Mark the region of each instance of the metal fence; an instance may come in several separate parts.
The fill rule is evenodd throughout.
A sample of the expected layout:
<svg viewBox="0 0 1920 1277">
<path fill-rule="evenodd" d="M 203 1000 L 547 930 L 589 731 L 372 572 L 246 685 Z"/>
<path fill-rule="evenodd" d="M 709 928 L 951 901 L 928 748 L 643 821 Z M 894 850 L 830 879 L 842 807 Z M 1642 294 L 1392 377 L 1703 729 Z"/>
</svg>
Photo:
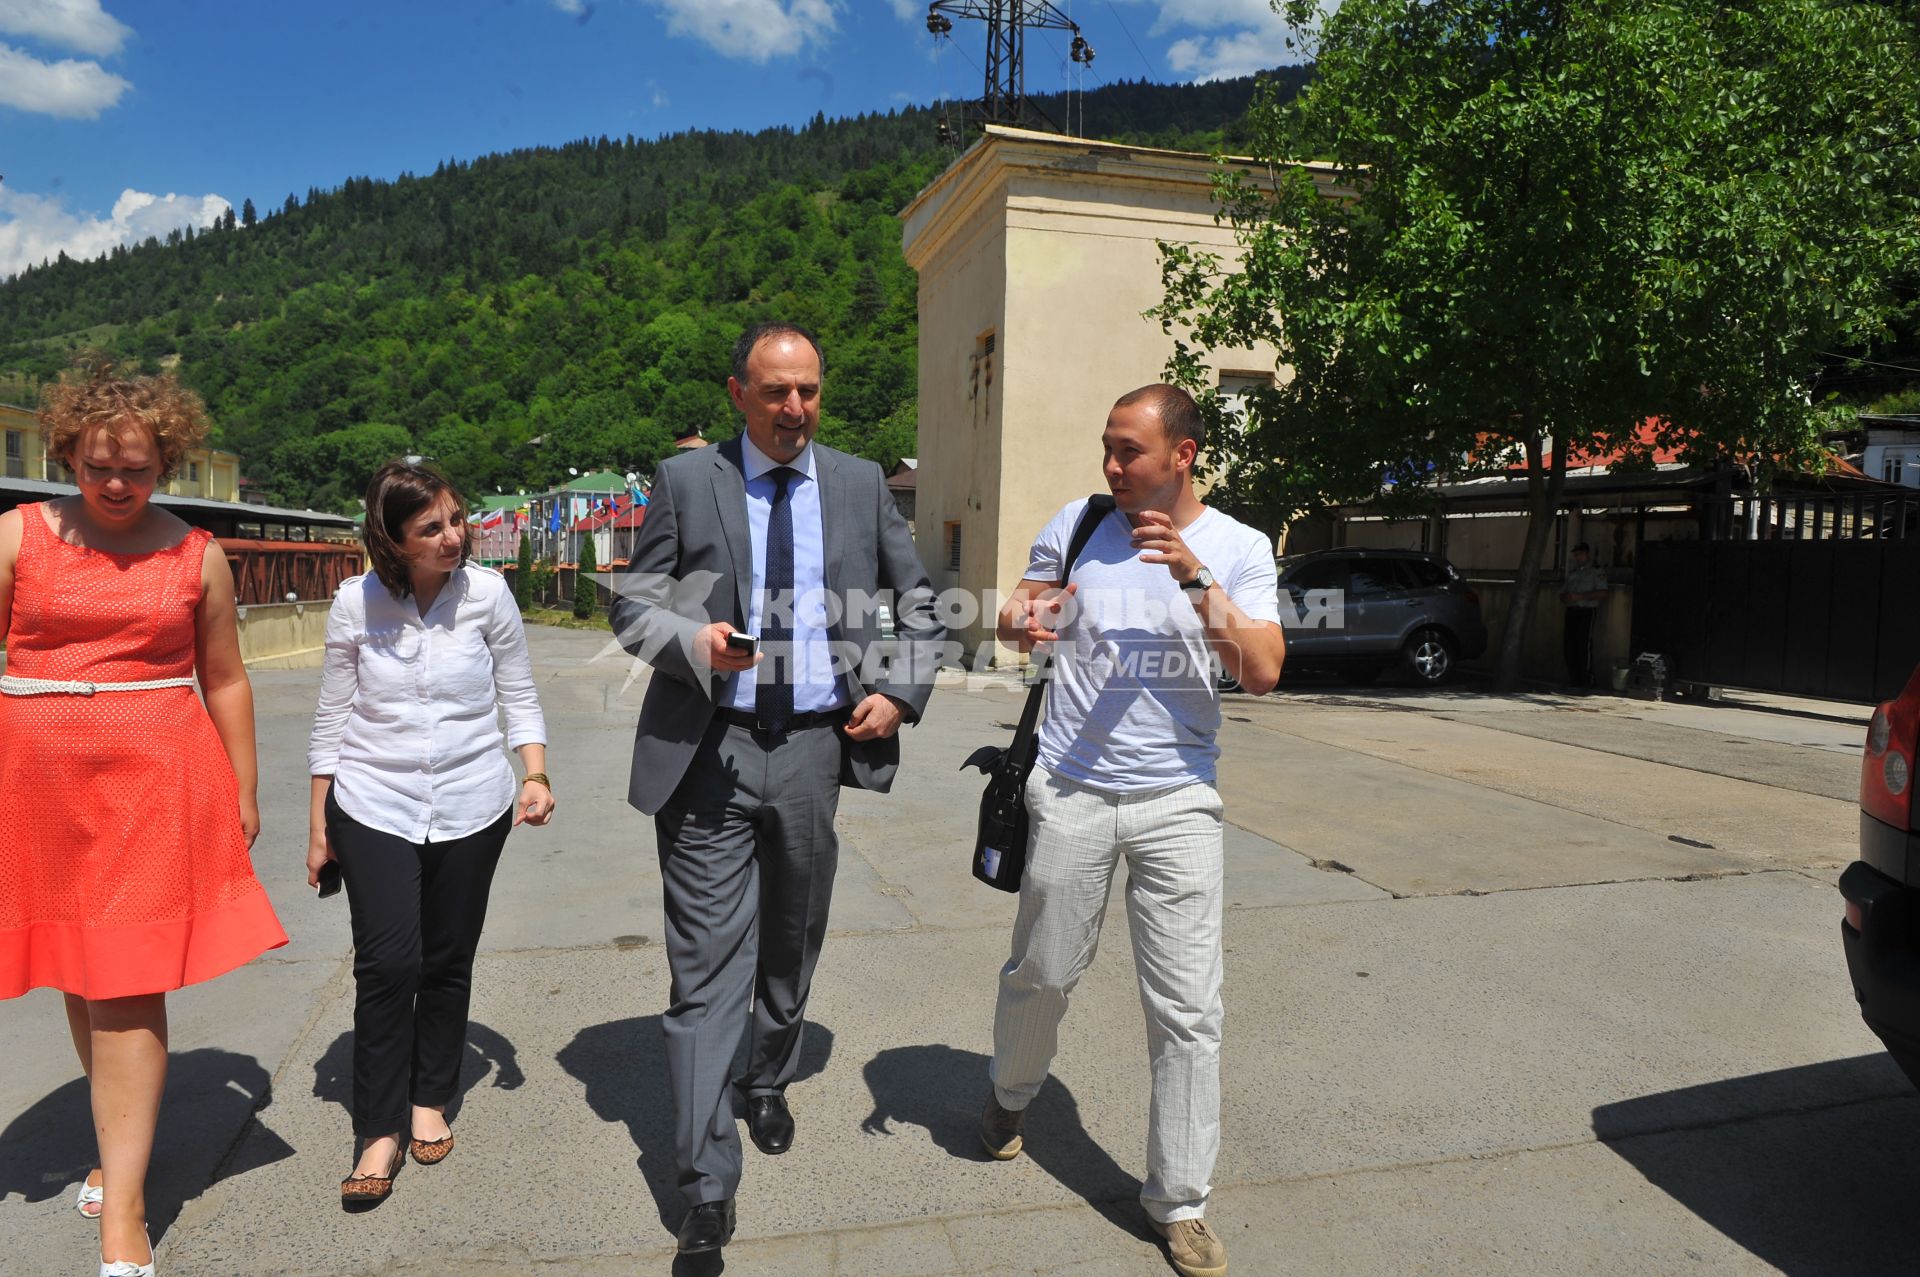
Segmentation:
<svg viewBox="0 0 1920 1277">
<path fill-rule="evenodd" d="M 1737 498 L 1723 504 L 1727 539 L 1643 543 L 1633 581 L 1633 652 L 1665 655 L 1676 680 L 1858 701 L 1887 699 L 1897 694 L 1920 660 L 1920 527 L 1920 492 L 1913 497 Z"/>
<path fill-rule="evenodd" d="M 235 581 L 237 602 L 246 605 L 331 599 L 341 582 L 363 571 L 366 560 L 360 545 L 264 541 L 236 538 L 220 538 L 218 542 L 228 559 Z"/>
</svg>

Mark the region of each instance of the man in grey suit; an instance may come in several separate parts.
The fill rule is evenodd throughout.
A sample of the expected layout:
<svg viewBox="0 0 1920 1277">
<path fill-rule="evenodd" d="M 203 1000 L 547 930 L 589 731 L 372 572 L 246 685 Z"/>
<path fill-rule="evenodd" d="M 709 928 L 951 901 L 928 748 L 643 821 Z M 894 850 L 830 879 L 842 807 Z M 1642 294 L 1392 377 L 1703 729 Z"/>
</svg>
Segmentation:
<svg viewBox="0 0 1920 1277">
<path fill-rule="evenodd" d="M 945 630 L 935 618 L 931 585 L 877 465 L 811 442 L 818 427 L 823 358 L 812 335 L 790 324 L 748 328 L 734 347 L 728 394 L 746 422 L 741 438 L 669 459 L 656 472 L 647 513 L 610 616 L 621 644 L 654 666 L 639 718 L 629 792 L 630 804 L 655 817 L 672 988 L 664 1024 L 681 1190 L 690 1208 L 677 1233 L 682 1253 L 716 1250 L 732 1237 L 742 1158 L 730 1087 L 743 1092 L 750 1135 L 765 1154 L 786 1152 L 795 1128 L 783 1094 L 798 1064 L 809 985 L 825 932 L 838 849 L 833 824 L 841 783 L 885 792 L 899 764 L 898 725 L 918 719 L 929 696 Z M 883 647 L 877 600 L 891 593 L 899 639 Z M 751 1028 L 746 1071 L 729 1078 L 736 1047 Z"/>
</svg>

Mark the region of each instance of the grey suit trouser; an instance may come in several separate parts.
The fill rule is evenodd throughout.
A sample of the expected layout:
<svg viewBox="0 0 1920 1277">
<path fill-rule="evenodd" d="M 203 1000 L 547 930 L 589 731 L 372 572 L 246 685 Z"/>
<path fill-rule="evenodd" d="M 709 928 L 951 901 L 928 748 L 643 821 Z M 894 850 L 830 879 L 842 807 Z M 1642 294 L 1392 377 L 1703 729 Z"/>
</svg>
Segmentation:
<svg viewBox="0 0 1920 1277">
<path fill-rule="evenodd" d="M 843 744 L 836 728 L 822 725 L 772 737 L 715 718 L 673 796 L 656 816 L 672 1003 L 663 1021 L 669 1082 L 674 1100 L 678 1185 L 689 1206 L 735 1196 L 743 1161 L 730 1084 L 750 1097 L 783 1092 L 799 1062 L 809 986 L 825 934 L 838 854 L 834 830 Z M 730 1077 L 737 1048 L 751 1025 L 746 1070 L 738 1079 Z"/>
</svg>

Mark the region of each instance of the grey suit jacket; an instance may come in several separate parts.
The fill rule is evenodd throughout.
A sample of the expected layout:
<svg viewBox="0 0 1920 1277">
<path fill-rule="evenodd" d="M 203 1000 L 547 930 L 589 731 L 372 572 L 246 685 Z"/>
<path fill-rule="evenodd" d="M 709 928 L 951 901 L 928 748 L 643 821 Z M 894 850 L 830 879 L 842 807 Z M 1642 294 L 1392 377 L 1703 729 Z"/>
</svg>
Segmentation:
<svg viewBox="0 0 1920 1277">
<path fill-rule="evenodd" d="M 753 570 L 741 444 L 736 440 L 669 458 L 659 466 L 632 559 L 613 580 L 616 597 L 609 614 L 618 641 L 654 667 L 639 719 L 627 800 L 643 813 L 658 813 L 676 789 L 713 718 L 726 675 L 716 675 L 694 652 L 693 637 L 700 628 L 719 619 L 744 629 Z M 812 444 L 821 498 L 826 583 L 841 609 L 828 637 L 846 667 L 839 675 L 851 705 L 873 692 L 886 693 L 910 706 L 909 720 L 917 721 L 928 700 L 946 631 L 936 617 L 930 582 L 877 464 L 816 444 Z M 845 741 L 841 783 L 881 791 L 889 789 L 899 761 L 898 737 L 866 742 Z M 884 646 L 875 600 L 889 596 L 898 638 Z"/>
</svg>

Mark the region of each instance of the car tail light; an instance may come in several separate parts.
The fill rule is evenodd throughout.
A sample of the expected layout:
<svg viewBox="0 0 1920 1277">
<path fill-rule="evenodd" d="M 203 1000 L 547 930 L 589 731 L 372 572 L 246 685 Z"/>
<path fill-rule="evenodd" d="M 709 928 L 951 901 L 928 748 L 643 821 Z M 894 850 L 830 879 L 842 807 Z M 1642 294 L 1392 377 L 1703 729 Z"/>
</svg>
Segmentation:
<svg viewBox="0 0 1920 1277">
<path fill-rule="evenodd" d="M 1920 743 L 1920 669 L 1916 669 L 1899 698 L 1877 707 L 1869 727 L 1863 756 L 1860 805 L 1866 813 L 1901 830 L 1912 828 L 1912 790 L 1916 745 Z"/>
<path fill-rule="evenodd" d="M 1478 593 L 1470 588 L 1463 588 L 1463 596 L 1466 602 L 1478 606 L 1480 601 Z"/>
</svg>

